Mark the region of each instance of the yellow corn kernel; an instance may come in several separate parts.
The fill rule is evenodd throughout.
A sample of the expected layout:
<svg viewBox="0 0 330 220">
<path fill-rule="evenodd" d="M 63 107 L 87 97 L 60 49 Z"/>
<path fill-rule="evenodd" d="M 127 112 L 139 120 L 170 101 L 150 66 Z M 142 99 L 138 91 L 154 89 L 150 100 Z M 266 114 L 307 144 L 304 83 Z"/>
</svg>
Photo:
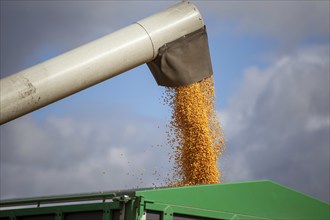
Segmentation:
<svg viewBox="0 0 330 220">
<path fill-rule="evenodd" d="M 179 186 L 186 185 L 209 184 L 219 183 L 220 179 L 220 175 L 217 165 L 218 158 L 222 153 L 225 147 L 223 131 L 218 119 L 215 109 L 215 100 L 214 81 L 212 76 L 202 81 L 187 86 L 171 88 L 166 88 L 164 101 L 171 109 L 172 117 L 168 127 L 168 142 L 172 147 L 174 151 L 174 180 L 171 181 L 170 185 Z"/>
</svg>

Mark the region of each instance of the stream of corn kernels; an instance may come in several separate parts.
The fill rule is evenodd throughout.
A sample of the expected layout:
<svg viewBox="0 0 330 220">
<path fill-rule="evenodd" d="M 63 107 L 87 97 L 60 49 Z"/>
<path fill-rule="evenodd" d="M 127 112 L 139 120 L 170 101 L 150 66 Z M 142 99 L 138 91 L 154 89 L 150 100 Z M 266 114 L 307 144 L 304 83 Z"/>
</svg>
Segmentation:
<svg viewBox="0 0 330 220">
<path fill-rule="evenodd" d="M 164 102 L 171 108 L 171 119 L 168 128 L 168 143 L 173 147 L 174 168 L 173 172 L 174 176 L 170 181 L 169 185 L 178 186 L 205 184 L 214 184 L 220 182 L 220 173 L 217 164 L 218 159 L 221 155 L 225 147 L 223 131 L 218 119 L 218 116 L 215 110 L 215 94 L 213 77 L 212 76 L 204 80 L 187 86 L 177 87 L 166 87 Z"/>
</svg>

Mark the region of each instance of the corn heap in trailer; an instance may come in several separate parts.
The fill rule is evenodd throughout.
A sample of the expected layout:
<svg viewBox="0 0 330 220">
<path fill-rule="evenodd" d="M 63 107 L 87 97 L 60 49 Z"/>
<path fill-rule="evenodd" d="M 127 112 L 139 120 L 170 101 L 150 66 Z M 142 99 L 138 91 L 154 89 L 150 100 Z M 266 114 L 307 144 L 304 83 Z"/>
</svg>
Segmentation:
<svg viewBox="0 0 330 220">
<path fill-rule="evenodd" d="M 0 124 L 6 123 L 14 119 L 108 79 L 142 64 L 147 63 L 156 81 L 160 85 L 170 87 L 185 86 L 198 82 L 211 76 L 212 70 L 205 26 L 198 10 L 192 3 L 183 2 L 97 40 L 42 63 L 5 78 L 1 79 Z M 323 202 L 270 181 L 256 181 L 254 182 L 215 184 L 167 188 L 137 190 L 30 198 L 2 200 L 0 204 L 1 211 L 0 220 L 178 220 L 241 219 L 329 219 L 330 205 Z"/>
</svg>

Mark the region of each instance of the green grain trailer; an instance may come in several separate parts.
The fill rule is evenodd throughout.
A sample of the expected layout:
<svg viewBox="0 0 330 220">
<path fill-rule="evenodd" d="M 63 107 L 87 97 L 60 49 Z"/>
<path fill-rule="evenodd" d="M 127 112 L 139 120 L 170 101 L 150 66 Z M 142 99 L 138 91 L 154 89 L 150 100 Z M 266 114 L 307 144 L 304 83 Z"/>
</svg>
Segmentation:
<svg viewBox="0 0 330 220">
<path fill-rule="evenodd" d="M 253 181 L 255 182 L 231 183 L 192 186 L 172 188 L 146 189 L 140 189 L 128 191 L 119 191 L 111 193 L 95 193 L 75 195 L 44 197 L 25 199 L 18 199 L 1 201 L 1 209 L 0 220 L 36 220 L 197 220 L 220 219 L 290 219 L 323 220 L 330 219 L 330 208 L 329 204 L 280 185 L 271 181 Z"/>
</svg>

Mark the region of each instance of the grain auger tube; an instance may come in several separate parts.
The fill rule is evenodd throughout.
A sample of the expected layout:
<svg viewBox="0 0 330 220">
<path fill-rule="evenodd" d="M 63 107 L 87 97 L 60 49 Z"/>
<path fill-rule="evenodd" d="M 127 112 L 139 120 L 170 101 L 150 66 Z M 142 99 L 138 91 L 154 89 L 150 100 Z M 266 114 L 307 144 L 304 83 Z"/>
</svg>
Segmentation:
<svg viewBox="0 0 330 220">
<path fill-rule="evenodd" d="M 51 59 L 1 79 L 0 84 L 0 124 L 3 124 L 89 87 L 115 76 L 146 62 L 158 84 L 164 86 L 180 86 L 192 84 L 206 78 L 212 74 L 212 70 L 208 45 L 206 30 L 201 15 L 195 5 L 189 2 L 182 2 L 158 13 L 134 23 L 122 29 Z"/>
</svg>

